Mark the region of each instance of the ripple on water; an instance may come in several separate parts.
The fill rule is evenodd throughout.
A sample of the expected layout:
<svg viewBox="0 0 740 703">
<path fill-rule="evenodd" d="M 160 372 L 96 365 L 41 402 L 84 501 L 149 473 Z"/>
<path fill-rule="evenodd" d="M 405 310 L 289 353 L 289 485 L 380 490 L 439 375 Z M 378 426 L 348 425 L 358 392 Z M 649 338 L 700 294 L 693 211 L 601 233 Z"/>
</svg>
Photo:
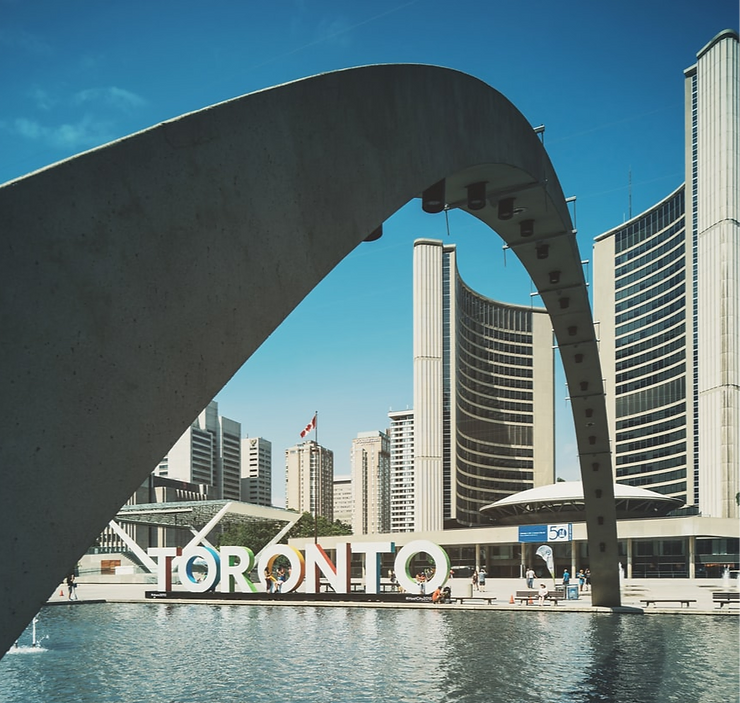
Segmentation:
<svg viewBox="0 0 740 703">
<path fill-rule="evenodd" d="M 35 656 L 6 655 L 0 662 L 0 700 L 28 703 L 144 701 L 191 703 L 216 700 L 220 703 L 284 701 L 361 703 L 381 701 L 425 703 L 515 703 L 532 700 L 592 703 L 598 701 L 663 702 L 691 700 L 706 703 L 738 701 L 738 630 L 736 618 L 669 615 L 616 615 L 612 614 L 412 609 L 328 608 L 305 606 L 174 605 L 105 604 L 43 609 L 37 627 L 46 651 L 34 650 Z M 31 650 L 28 632 L 19 641 L 22 650 Z"/>
</svg>

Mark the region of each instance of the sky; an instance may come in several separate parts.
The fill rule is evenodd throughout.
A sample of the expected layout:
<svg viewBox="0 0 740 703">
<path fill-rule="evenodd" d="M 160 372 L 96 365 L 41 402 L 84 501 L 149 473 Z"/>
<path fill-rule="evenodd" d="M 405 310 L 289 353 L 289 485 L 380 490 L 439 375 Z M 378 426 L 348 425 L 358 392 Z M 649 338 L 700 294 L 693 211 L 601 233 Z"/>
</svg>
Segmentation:
<svg viewBox="0 0 740 703">
<path fill-rule="evenodd" d="M 696 63 L 696 55 L 721 29 L 738 29 L 738 0 L 622 0 L 618 3 L 475 0 L 455 4 L 433 0 L 371 0 L 361 3 L 326 0 L 284 0 L 280 4 L 251 0 L 90 2 L 0 0 L 0 184 L 158 123 L 248 93 L 320 73 L 368 64 L 417 63 L 451 67 L 476 77 L 503 93 L 534 126 L 545 125 L 544 142 L 566 196 L 576 196 L 571 212 L 588 281 L 593 238 L 645 210 L 677 188 L 684 180 L 684 69 Z M 529 277 L 498 236 L 464 213 L 426 215 L 414 199 L 385 222 L 381 240 L 360 245 L 316 287 L 216 396 L 220 414 L 241 423 L 243 436 L 266 437 L 273 445 L 273 503 L 281 506 L 284 495 L 284 450 L 300 442 L 300 431 L 318 412 L 318 442 L 334 451 L 335 476 L 350 475 L 350 444 L 359 432 L 388 429 L 388 411 L 412 408 L 412 243 L 417 238 L 434 238 L 458 245 L 458 271 L 467 284 L 485 296 L 509 303 L 537 305 Z M 559 362 L 556 395 L 556 475 L 569 481 L 578 479 L 577 453 L 567 392 Z"/>
</svg>

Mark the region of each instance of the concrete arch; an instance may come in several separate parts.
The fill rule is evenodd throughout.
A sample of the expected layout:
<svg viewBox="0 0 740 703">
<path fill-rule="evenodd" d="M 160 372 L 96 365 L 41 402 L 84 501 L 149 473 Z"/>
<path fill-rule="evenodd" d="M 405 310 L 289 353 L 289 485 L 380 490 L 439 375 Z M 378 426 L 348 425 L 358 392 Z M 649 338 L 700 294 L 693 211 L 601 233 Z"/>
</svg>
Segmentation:
<svg viewBox="0 0 740 703">
<path fill-rule="evenodd" d="M 486 181 L 486 207 L 471 213 L 494 228 L 519 256 L 533 278 L 552 317 L 570 388 L 587 502 L 594 604 L 619 605 L 613 488 L 600 367 L 587 294 L 567 206 L 550 161 L 528 122 L 501 94 L 473 77 L 448 69 L 416 65 L 384 65 L 325 74 L 234 99 L 167 122 L 1 186 L 2 232 L 0 323 L 4 381 L 1 399 L 6 434 L 1 445 L 0 533 L 5 537 L 5 574 L 1 582 L 0 651 L 5 651 L 56 585 L 186 427 L 305 295 L 391 214 L 433 184 L 444 179 L 448 204 L 467 209 L 466 185 Z M 508 197 L 523 211 L 507 220 L 498 219 L 498 202 Z M 521 230 L 521 219 L 534 220 L 534 233 Z"/>
</svg>

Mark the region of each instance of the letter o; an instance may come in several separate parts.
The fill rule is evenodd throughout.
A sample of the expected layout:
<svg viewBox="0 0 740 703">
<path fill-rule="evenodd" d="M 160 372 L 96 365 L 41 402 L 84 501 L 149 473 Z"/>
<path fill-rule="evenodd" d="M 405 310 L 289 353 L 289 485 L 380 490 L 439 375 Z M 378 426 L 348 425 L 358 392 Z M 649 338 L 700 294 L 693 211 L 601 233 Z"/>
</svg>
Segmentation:
<svg viewBox="0 0 740 703">
<path fill-rule="evenodd" d="M 406 591 L 414 593 L 419 593 L 419 585 L 410 573 L 410 563 L 417 554 L 422 552 L 427 554 L 433 559 L 435 570 L 434 576 L 426 583 L 426 591 L 430 592 L 445 584 L 449 577 L 450 567 L 449 557 L 442 547 L 427 540 L 414 540 L 403 546 L 397 553 L 394 563 L 395 573 L 400 586 Z"/>
<path fill-rule="evenodd" d="M 190 592 L 205 592 L 215 587 L 220 579 L 220 559 L 218 553 L 210 547 L 197 546 L 187 550 L 180 558 L 178 566 L 178 573 L 181 582 Z M 193 569 L 194 561 L 201 557 L 206 563 L 206 576 L 202 581 L 198 581 L 193 574 Z"/>
<path fill-rule="evenodd" d="M 259 580 L 265 588 L 266 584 L 264 577 L 264 573 L 265 567 L 271 571 L 276 558 L 281 555 L 287 558 L 290 563 L 290 575 L 281 588 L 281 592 L 288 592 L 296 590 L 303 581 L 305 574 L 305 561 L 303 556 L 298 550 L 291 546 L 280 544 L 276 544 L 265 548 L 260 557 L 258 568 Z"/>
</svg>

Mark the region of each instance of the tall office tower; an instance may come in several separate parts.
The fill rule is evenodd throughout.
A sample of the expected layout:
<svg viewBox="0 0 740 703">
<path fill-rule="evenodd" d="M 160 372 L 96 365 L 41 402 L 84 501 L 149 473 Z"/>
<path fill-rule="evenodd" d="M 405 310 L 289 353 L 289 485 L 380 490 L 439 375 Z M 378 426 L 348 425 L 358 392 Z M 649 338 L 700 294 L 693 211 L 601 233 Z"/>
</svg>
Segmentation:
<svg viewBox="0 0 740 703">
<path fill-rule="evenodd" d="M 270 441 L 260 437 L 254 438 L 242 438 L 241 443 L 241 455 L 242 459 L 241 472 L 241 501 L 266 506 L 272 506 L 272 446 Z"/>
<path fill-rule="evenodd" d="M 413 410 L 389 411 L 390 426 L 389 430 L 390 446 L 390 494 L 391 506 L 390 511 L 390 532 L 412 532 L 414 528 L 415 513 L 414 506 L 414 415 Z"/>
<path fill-rule="evenodd" d="M 313 440 L 309 440 L 285 450 L 286 509 L 322 516 L 333 522 L 333 482 L 334 465 L 333 452 L 321 446 Z"/>
<path fill-rule="evenodd" d="M 352 481 L 350 477 L 339 477 L 334 479 L 333 494 L 333 515 L 334 521 L 339 521 L 347 525 L 352 525 L 353 515 Z"/>
<path fill-rule="evenodd" d="M 240 443 L 241 425 L 237 422 L 218 415 L 218 403 L 212 401 L 200 414 L 178 440 L 154 471 L 156 475 L 187 482 L 208 485 L 211 498 L 230 500 L 239 500 L 240 494 L 241 447 Z"/>
<path fill-rule="evenodd" d="M 414 243 L 413 350 L 414 357 L 415 531 L 439 530 L 446 526 L 487 524 L 479 508 L 520 491 L 554 482 L 554 358 L 552 330 L 546 310 L 498 303 L 475 292 L 462 281 L 456 266 L 456 247 L 434 240 L 418 240 Z"/>
<path fill-rule="evenodd" d="M 353 502 L 353 518 L 352 525 L 354 534 L 365 534 L 388 533 L 390 529 L 390 446 L 388 434 L 380 431 L 360 432 L 352 442 L 351 457 L 351 467 Z"/>
<path fill-rule="evenodd" d="M 740 427 L 740 99 L 740 71 L 737 33 L 726 29 L 697 54 L 697 63 L 685 71 L 686 155 L 686 183 L 644 213 L 596 238 L 594 245 L 594 313 L 597 322 L 617 480 L 683 499 L 691 511 L 710 517 L 737 517 Z"/>
</svg>

